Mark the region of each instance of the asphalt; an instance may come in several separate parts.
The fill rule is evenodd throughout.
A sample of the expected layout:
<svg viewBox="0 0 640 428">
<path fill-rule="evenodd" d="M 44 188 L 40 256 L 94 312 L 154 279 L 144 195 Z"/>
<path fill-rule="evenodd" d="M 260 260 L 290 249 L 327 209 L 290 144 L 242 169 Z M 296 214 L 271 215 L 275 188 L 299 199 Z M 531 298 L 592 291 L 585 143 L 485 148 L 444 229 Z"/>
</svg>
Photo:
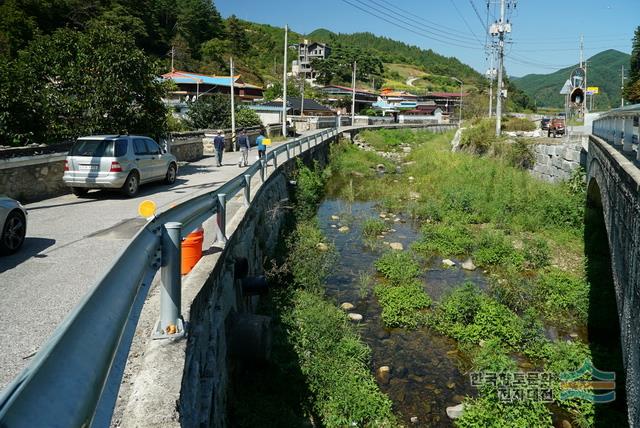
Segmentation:
<svg viewBox="0 0 640 428">
<path fill-rule="evenodd" d="M 12 256 L 0 258 L 0 312 L 2 319 L 0 334 L 0 388 L 4 388 L 29 362 L 56 327 L 109 267 L 116 256 L 145 222 L 137 213 L 138 204 L 145 199 L 153 200 L 161 210 L 181 201 L 215 189 L 244 170 L 236 165 L 241 154 L 232 152 L 224 155 L 222 167 L 216 167 L 214 156 L 181 166 L 175 185 L 153 184 L 142 186 L 138 197 L 128 198 L 116 192 L 92 191 L 82 199 L 69 194 L 26 205 L 29 213 L 27 239 L 19 252 Z M 249 155 L 250 162 L 255 162 L 257 152 L 253 147 Z"/>
</svg>

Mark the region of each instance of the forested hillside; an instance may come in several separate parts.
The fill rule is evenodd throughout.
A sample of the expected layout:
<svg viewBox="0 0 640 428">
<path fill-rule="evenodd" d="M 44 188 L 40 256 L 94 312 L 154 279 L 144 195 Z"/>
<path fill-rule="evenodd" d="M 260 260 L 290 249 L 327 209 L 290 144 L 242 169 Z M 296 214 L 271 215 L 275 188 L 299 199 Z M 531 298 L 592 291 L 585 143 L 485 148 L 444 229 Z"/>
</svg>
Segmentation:
<svg viewBox="0 0 640 428">
<path fill-rule="evenodd" d="M 603 110 L 619 106 L 621 97 L 621 67 L 629 68 L 630 55 L 616 50 L 611 49 L 599 53 L 588 59 L 587 82 L 588 86 L 596 86 L 600 88 L 600 93 L 594 97 L 594 109 Z M 531 74 L 514 80 L 514 84 L 523 91 L 531 98 L 536 100 L 538 107 L 551 107 L 560 108 L 564 106 L 564 96 L 559 94 L 561 89 L 573 70 L 577 65 L 562 69 L 550 74 Z"/>
</svg>

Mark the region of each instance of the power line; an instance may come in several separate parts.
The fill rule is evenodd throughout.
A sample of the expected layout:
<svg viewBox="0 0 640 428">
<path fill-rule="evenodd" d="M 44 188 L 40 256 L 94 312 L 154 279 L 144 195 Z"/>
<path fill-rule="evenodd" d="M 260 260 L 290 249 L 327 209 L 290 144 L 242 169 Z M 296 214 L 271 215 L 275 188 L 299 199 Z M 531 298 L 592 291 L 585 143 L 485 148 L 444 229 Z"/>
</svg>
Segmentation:
<svg viewBox="0 0 640 428">
<path fill-rule="evenodd" d="M 485 31 L 485 34 L 489 33 L 488 32 L 488 25 L 485 24 L 485 22 L 483 22 L 482 18 L 479 13 L 473 0 L 469 0 L 469 2 L 475 13 L 481 25 Z"/>
<path fill-rule="evenodd" d="M 348 0 L 341 0 L 342 2 L 347 4 L 359 10 L 384 21 L 390 24 L 398 27 L 408 31 L 416 35 L 451 46 L 455 46 L 464 49 L 477 50 L 471 47 L 470 46 L 452 42 L 451 40 L 442 39 L 425 33 L 390 20 L 384 16 L 381 16 L 375 13 L 370 10 L 357 5 Z"/>
<path fill-rule="evenodd" d="M 453 0 L 450 0 L 455 9 L 457 13 L 460 17 L 465 25 L 469 30 L 476 40 L 476 41 L 482 45 L 482 43 L 477 36 L 460 11 Z"/>
<path fill-rule="evenodd" d="M 372 4 L 368 4 L 361 0 L 353 0 L 367 7 L 371 7 L 374 3 L 374 8 L 377 12 L 384 13 L 384 12 L 377 9 L 375 6 L 382 8 L 391 13 L 398 16 L 394 17 L 405 24 L 417 29 L 439 37 L 446 35 L 452 39 L 462 43 L 469 43 L 473 38 L 462 35 L 460 30 L 447 27 L 435 24 L 437 26 L 431 26 L 424 23 L 429 21 L 422 18 L 419 20 L 415 18 L 415 14 L 410 15 L 406 15 L 402 12 L 405 10 L 395 7 L 393 8 L 377 0 L 368 0 L 368 2 Z"/>
</svg>

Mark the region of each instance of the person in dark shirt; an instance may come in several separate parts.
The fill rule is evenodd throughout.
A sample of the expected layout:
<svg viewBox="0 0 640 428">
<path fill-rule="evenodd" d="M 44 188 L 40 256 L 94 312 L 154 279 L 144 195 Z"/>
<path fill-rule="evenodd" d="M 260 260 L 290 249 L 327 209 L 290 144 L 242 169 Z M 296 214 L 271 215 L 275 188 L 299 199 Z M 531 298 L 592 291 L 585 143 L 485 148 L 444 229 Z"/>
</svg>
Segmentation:
<svg viewBox="0 0 640 428">
<path fill-rule="evenodd" d="M 249 166 L 248 165 L 249 139 L 244 128 L 240 130 L 240 133 L 238 139 L 238 145 L 241 152 L 241 156 L 239 161 L 238 166 L 243 167 Z"/>
<path fill-rule="evenodd" d="M 217 166 L 220 167 L 222 166 L 222 161 L 224 149 L 225 142 L 224 137 L 224 135 L 221 130 L 218 130 L 213 142 L 215 150 L 216 150 L 216 156 Z"/>
</svg>

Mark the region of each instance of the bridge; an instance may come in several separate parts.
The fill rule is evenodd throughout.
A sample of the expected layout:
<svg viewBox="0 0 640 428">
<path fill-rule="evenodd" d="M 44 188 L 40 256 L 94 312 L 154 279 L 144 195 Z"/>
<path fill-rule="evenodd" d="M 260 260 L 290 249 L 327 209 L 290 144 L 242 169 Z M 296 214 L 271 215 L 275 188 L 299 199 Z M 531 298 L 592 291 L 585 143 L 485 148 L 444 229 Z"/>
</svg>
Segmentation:
<svg viewBox="0 0 640 428">
<path fill-rule="evenodd" d="M 640 146 L 638 142 L 638 123 L 640 116 L 640 103 L 607 112 L 593 122 L 593 129 L 589 141 L 587 164 L 587 206 L 600 211 L 606 230 L 619 322 L 623 361 L 626 377 L 626 388 L 630 426 L 640 426 L 640 348 L 638 344 L 640 337 L 640 171 Z"/>
<path fill-rule="evenodd" d="M 0 399 L 0 426 L 22 427 L 45 426 L 109 426 L 115 413 L 124 426 L 223 425 L 226 397 L 228 354 L 247 354 L 258 357 L 267 351 L 263 319 L 252 314 L 260 284 L 263 258 L 272 252 L 285 217 L 289 185 L 288 175 L 295 167 L 295 158 L 323 163 L 327 161 L 329 143 L 341 133 L 354 134 L 363 129 L 392 128 L 428 128 L 438 132 L 456 127 L 452 125 L 384 125 L 334 128 L 312 133 L 275 147 L 267 156 L 221 186 L 164 209 L 142 226 L 109 268 L 59 326 L 25 369 L 2 392 Z M 180 284 L 180 239 L 201 225 L 216 238 L 216 245 Z M 119 393 L 131 397 L 121 408 L 116 404 Z M 128 366 L 137 366 L 141 369 L 133 379 Z"/>
</svg>

